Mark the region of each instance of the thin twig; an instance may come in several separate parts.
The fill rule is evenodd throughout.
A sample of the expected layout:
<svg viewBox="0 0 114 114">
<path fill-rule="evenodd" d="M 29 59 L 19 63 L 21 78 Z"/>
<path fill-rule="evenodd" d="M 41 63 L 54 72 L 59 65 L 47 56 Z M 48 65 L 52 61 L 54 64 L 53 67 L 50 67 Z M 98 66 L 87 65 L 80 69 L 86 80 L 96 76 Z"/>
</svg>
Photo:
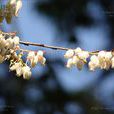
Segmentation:
<svg viewBox="0 0 114 114">
<path fill-rule="evenodd" d="M 20 41 L 20 44 L 23 44 L 29 46 L 30 45 L 42 47 L 48 48 L 56 50 L 68 50 L 72 48 L 67 48 L 56 46 L 51 46 L 37 43 L 28 42 Z"/>
<path fill-rule="evenodd" d="M 35 46 L 41 47 L 48 48 L 55 50 L 66 50 L 66 51 L 70 49 L 71 49 L 73 48 L 68 48 L 56 46 L 53 46 L 42 44 L 30 42 L 20 41 L 20 45 L 21 44 L 28 46 L 30 45 Z M 2 32 L 0 29 L 0 34 L 7 34 L 12 36 L 16 36 L 17 32 L 12 32 L 6 33 L 8 32 Z M 99 50 L 95 51 L 89 52 L 90 55 L 98 54 Z M 25 52 L 28 52 L 28 50 L 25 50 Z M 112 49 L 111 51 L 113 51 Z"/>
<path fill-rule="evenodd" d="M 36 46 L 48 48 L 56 50 L 66 50 L 66 51 L 70 49 L 71 49 L 73 48 L 68 48 L 56 46 L 51 46 L 43 44 L 36 43 L 30 42 L 28 42 L 20 41 L 20 44 L 23 44 L 27 46 L 31 45 Z M 99 51 L 93 51 L 88 53 L 91 55 L 98 54 Z"/>
</svg>

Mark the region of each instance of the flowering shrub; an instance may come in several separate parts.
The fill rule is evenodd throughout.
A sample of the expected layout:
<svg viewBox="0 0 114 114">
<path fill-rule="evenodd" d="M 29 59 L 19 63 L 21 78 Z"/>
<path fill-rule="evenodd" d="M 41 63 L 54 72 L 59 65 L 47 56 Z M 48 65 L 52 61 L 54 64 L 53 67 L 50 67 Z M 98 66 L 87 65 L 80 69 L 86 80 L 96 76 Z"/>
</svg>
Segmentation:
<svg viewBox="0 0 114 114">
<path fill-rule="evenodd" d="M 11 62 L 10 63 L 9 67 L 10 71 L 15 71 L 18 77 L 23 76 L 24 79 L 28 79 L 32 76 L 31 69 L 34 67 L 38 64 L 40 64 L 44 66 L 46 62 L 46 58 L 44 56 L 44 52 L 40 50 L 38 51 L 25 50 L 20 47 L 20 44 L 27 45 L 27 46 L 31 45 L 36 46 L 58 50 L 62 50 L 66 51 L 64 55 L 64 58 L 68 59 L 67 62 L 66 67 L 69 68 L 76 66 L 80 71 L 84 65 L 84 64 L 88 63 L 88 66 L 91 71 L 93 71 L 98 68 L 107 70 L 110 68 L 114 68 L 114 54 L 113 50 L 111 51 L 99 51 L 91 52 L 85 51 L 80 48 L 72 49 L 62 47 L 54 46 L 50 46 L 42 44 L 35 43 L 29 42 L 20 41 L 20 39 L 17 35 L 16 37 L 16 33 L 6 33 L 2 31 L 0 31 L 0 63 L 2 63 L 7 60 Z M 10 24 L 12 16 L 18 16 L 18 13 L 22 6 L 22 0 L 9 0 L 9 1 L 4 9 L 0 9 L 0 22 L 2 22 L 5 17 L 8 24 L 9 22 Z M 23 57 L 26 52 L 26 59 L 25 61 L 21 58 Z"/>
</svg>

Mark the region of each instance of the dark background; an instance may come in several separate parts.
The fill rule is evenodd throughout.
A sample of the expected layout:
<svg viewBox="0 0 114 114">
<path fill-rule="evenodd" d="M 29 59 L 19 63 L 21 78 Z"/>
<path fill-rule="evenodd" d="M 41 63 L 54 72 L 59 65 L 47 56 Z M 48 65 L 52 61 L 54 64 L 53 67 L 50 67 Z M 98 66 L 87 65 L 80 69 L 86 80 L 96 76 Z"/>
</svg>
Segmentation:
<svg viewBox="0 0 114 114">
<path fill-rule="evenodd" d="M 31 80 L 25 80 L 22 78 L 15 77 L 15 73 L 9 71 L 9 63 L 4 63 L 0 65 L 0 113 L 7 114 L 114 114 L 114 70 L 112 69 L 107 71 L 99 70 L 92 72 L 88 71 L 88 67 L 85 65 L 81 72 L 75 68 L 68 70 L 65 66 L 65 62 L 66 62 L 63 58 L 64 51 L 55 51 L 48 49 L 42 49 L 46 51 L 47 64 L 44 68 L 39 66 L 33 69 L 33 74 Z M 9 25 L 4 21 L 3 25 L 1 25 L 1 28 L 6 31 L 17 31 L 22 40 L 30 41 L 60 46 L 76 48 L 78 46 L 86 50 L 102 50 L 104 49 L 109 50 L 114 48 L 114 0 L 23 0 L 23 8 L 21 9 L 19 17 L 12 20 L 12 24 Z M 27 48 L 37 50 L 43 48 L 31 47 Z M 24 49 L 28 47 L 23 46 Z"/>
</svg>

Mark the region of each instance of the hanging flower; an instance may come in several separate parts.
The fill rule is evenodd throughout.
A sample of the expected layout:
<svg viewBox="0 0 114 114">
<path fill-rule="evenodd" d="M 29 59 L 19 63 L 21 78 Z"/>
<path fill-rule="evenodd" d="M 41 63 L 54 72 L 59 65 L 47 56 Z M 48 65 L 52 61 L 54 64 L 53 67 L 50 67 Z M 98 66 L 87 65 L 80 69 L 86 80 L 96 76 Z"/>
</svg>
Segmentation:
<svg viewBox="0 0 114 114">
<path fill-rule="evenodd" d="M 111 67 L 114 68 L 114 57 L 112 57 L 111 62 L 112 63 Z"/>
<path fill-rule="evenodd" d="M 22 74 L 22 69 L 23 65 L 22 62 L 15 62 L 12 66 L 11 64 L 10 71 L 16 71 L 16 75 L 19 76 L 23 75 Z"/>
<path fill-rule="evenodd" d="M 67 51 L 66 52 L 64 56 L 65 58 L 69 58 L 73 57 L 74 53 L 74 50 L 70 49 Z"/>
<path fill-rule="evenodd" d="M 73 65 L 73 59 L 71 58 L 69 59 L 68 59 L 66 67 L 69 68 L 71 68 Z"/>
<path fill-rule="evenodd" d="M 30 79 L 32 72 L 31 74 L 31 70 L 30 67 L 26 65 L 27 66 L 22 67 L 22 72 L 24 80 L 25 79 Z"/>
<path fill-rule="evenodd" d="M 12 5 L 17 3 L 15 2 L 18 0 L 10 0 L 10 4 Z"/>
<path fill-rule="evenodd" d="M 22 8 L 22 0 L 18 0 L 16 3 L 15 16 L 19 16 L 18 15 L 19 10 Z"/>
<path fill-rule="evenodd" d="M 109 69 L 111 65 L 111 64 L 112 53 L 111 52 L 101 51 L 98 53 L 98 57 L 101 70 L 102 69 Z"/>
<path fill-rule="evenodd" d="M 97 68 L 99 68 L 100 64 L 99 63 L 99 59 L 96 55 L 92 55 L 90 59 L 90 62 L 88 63 L 89 67 L 90 70 L 93 71 Z"/>
<path fill-rule="evenodd" d="M 31 51 L 28 53 L 27 60 L 31 62 L 30 63 L 31 67 L 35 67 L 37 64 L 38 63 L 42 63 L 40 64 L 45 65 L 46 60 L 44 56 L 43 55 L 43 51 L 39 50 L 36 54 L 34 51 Z"/>
<path fill-rule="evenodd" d="M 89 52 L 85 51 L 84 51 L 80 48 L 79 47 L 73 50 L 71 50 L 71 49 L 66 52 L 64 56 L 64 57 L 68 59 L 66 67 L 70 68 L 71 67 L 74 65 L 74 66 L 78 66 L 77 67 L 80 71 L 86 62 L 86 60 L 89 56 Z"/>
</svg>

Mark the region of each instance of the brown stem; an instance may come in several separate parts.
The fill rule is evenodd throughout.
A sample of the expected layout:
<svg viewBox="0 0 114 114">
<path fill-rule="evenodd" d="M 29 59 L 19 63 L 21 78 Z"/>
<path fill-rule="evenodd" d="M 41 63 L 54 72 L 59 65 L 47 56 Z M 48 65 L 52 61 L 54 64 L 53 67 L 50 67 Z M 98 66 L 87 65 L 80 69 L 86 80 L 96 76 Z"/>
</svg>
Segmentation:
<svg viewBox="0 0 114 114">
<path fill-rule="evenodd" d="M 30 42 L 28 42 L 20 41 L 20 44 L 23 44 L 27 46 L 31 45 L 36 46 L 48 48 L 56 50 L 66 50 L 66 51 L 70 49 L 73 49 L 71 48 L 67 48 L 56 46 L 51 46 L 43 44 L 36 43 Z M 94 52 L 89 52 L 90 55 L 98 54 L 99 51 L 92 51 Z"/>
<path fill-rule="evenodd" d="M 67 48 L 56 46 L 52 46 L 41 44 L 29 42 L 20 41 L 20 44 L 23 44 L 29 46 L 30 45 L 42 47 L 48 48 L 56 50 L 66 50 L 66 51 L 70 49 L 71 48 Z"/>
<path fill-rule="evenodd" d="M 57 50 L 66 50 L 66 51 L 70 49 L 73 49 L 71 48 L 67 48 L 56 46 L 51 46 L 43 44 L 36 43 L 30 42 L 28 42 L 20 41 L 20 45 L 21 44 L 28 46 L 30 45 L 35 46 L 43 47 L 52 49 Z M 0 31 L 0 34 L 7 34 L 13 36 L 14 36 L 18 33 L 16 32 L 8 32 L 10 33 Z M 99 50 L 95 51 L 89 52 L 90 55 L 98 54 Z M 27 52 L 29 50 L 24 50 Z M 114 51 L 114 50 L 110 50 L 113 51 Z"/>
</svg>

